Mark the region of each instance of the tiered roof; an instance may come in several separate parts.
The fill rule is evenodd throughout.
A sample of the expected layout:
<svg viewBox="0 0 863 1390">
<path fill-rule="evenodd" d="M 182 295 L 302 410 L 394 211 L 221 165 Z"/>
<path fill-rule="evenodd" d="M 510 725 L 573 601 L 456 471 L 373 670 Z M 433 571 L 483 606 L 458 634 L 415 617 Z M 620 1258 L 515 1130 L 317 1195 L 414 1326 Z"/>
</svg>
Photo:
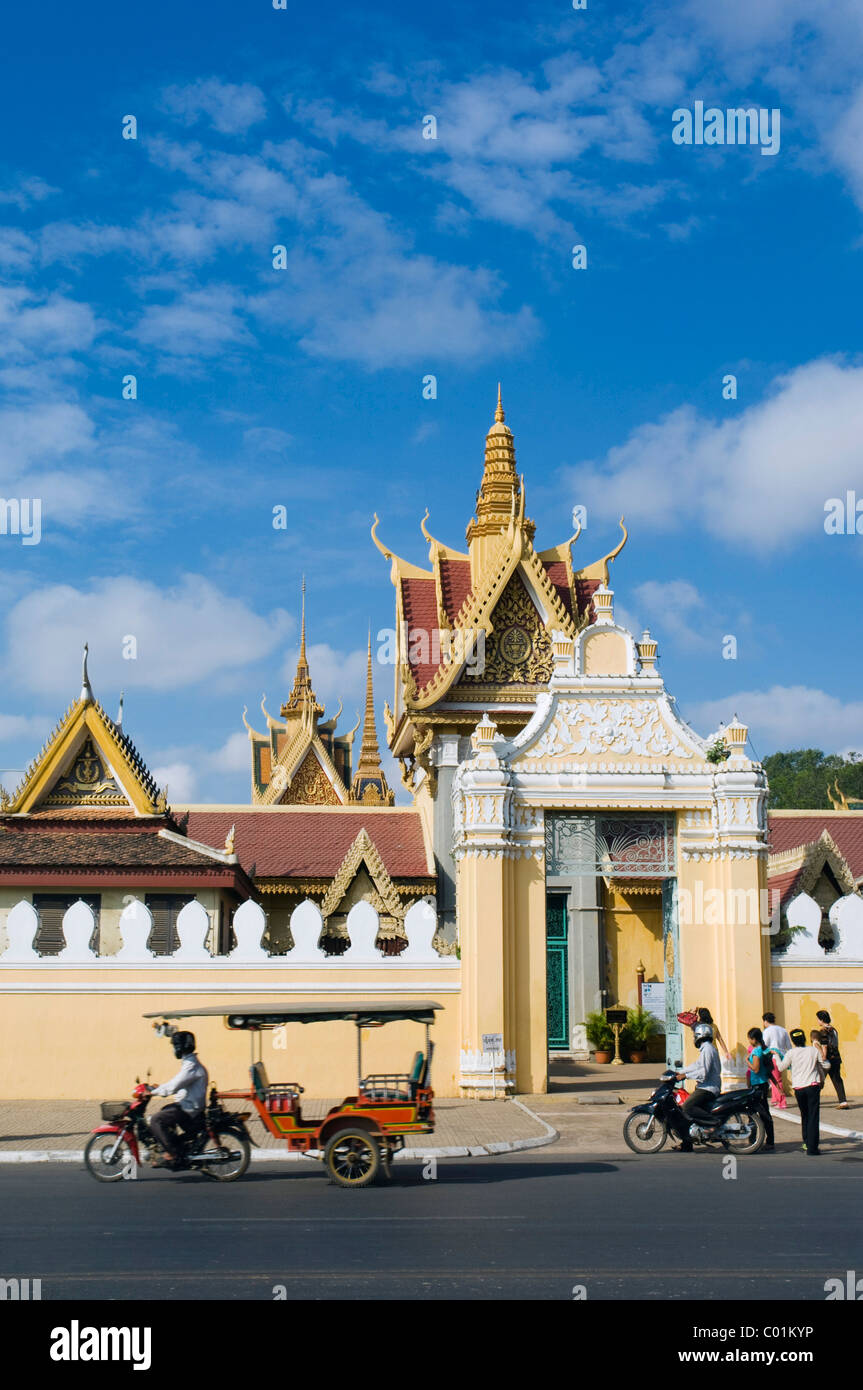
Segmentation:
<svg viewBox="0 0 863 1390">
<path fill-rule="evenodd" d="M 392 553 L 377 536 L 378 517 L 372 528 L 372 540 L 390 564 L 396 595 L 398 640 L 396 706 L 393 713 L 386 709 L 390 745 L 399 756 L 408 755 L 422 721 L 443 715 L 441 701 L 467 701 L 485 710 L 497 687 L 512 710 L 519 693 L 529 702 L 548 680 L 516 668 L 511 679 L 491 678 L 487 688 L 464 691 L 463 677 L 476 649 L 480 631 L 487 641 L 496 630 L 496 609 L 515 577 L 528 594 L 538 621 L 541 608 L 548 633 L 556 629 L 571 637 L 594 620 L 592 595 L 609 577 L 608 567 L 627 540 L 621 517 L 622 540 L 614 550 L 600 559 L 578 567 L 573 561 L 572 548 L 579 538 L 580 528 L 564 543 L 538 552 L 534 547 L 535 523 L 526 516 L 524 482 L 517 472 L 513 433 L 506 424 L 499 387 L 495 419 L 486 437 L 484 468 L 474 516 L 466 528 L 467 551 L 462 552 L 435 539 L 426 528 L 427 512 L 420 525 L 429 546 L 429 569 L 422 568 Z"/>
</svg>

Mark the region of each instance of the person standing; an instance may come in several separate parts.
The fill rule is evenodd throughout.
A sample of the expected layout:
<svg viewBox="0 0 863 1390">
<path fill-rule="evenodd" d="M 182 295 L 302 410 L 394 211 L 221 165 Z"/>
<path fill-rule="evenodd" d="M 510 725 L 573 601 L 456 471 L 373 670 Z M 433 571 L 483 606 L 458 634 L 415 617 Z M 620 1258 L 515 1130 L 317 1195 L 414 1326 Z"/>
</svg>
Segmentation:
<svg viewBox="0 0 863 1390">
<path fill-rule="evenodd" d="M 746 1034 L 751 1045 L 748 1059 L 750 1072 L 749 1081 L 750 1088 L 756 1092 L 759 1108 L 766 1132 L 766 1150 L 775 1149 L 775 1140 L 773 1120 L 769 1108 L 769 1093 L 770 1081 L 774 1074 L 773 1052 L 766 1044 L 761 1030 L 755 1026 Z"/>
<path fill-rule="evenodd" d="M 829 1065 L 829 1074 L 835 1088 L 839 1102 L 837 1108 L 844 1109 L 850 1108 L 847 1101 L 844 1083 L 841 1073 L 842 1058 L 840 1053 L 838 1032 L 832 1024 L 831 1017 L 827 1010 L 819 1010 L 816 1016 L 822 1026 L 819 1031 L 819 1043 L 822 1048 L 824 1059 Z"/>
<path fill-rule="evenodd" d="M 790 1035 L 784 1027 L 776 1023 L 775 1016 L 773 1012 L 766 1012 L 762 1015 L 764 1044 L 772 1051 L 775 1061 L 769 1085 L 771 1102 L 776 1108 L 787 1109 L 787 1102 L 783 1082 L 784 1078 L 777 1071 L 779 1061 L 792 1047 Z"/>
<path fill-rule="evenodd" d="M 782 1026 L 776 1023 L 775 1014 L 771 1012 L 765 1012 L 762 1017 L 763 1024 L 767 1025 L 763 1029 L 763 1035 L 766 1046 L 778 1051 L 781 1057 L 792 1048 L 792 1040 L 787 1030 Z"/>
<path fill-rule="evenodd" d="M 791 1033 L 792 1047 L 779 1064 L 779 1071 L 784 1072 L 790 1068 L 792 1084 L 800 1111 L 803 1146 L 808 1156 L 817 1156 L 820 1151 L 820 1099 L 821 1089 L 829 1064 L 824 1060 L 817 1029 L 810 1032 L 810 1045 L 806 1046 L 806 1036 L 802 1029 L 793 1029 Z"/>
<path fill-rule="evenodd" d="M 697 1023 L 704 1023 L 710 1025 L 713 1031 L 713 1037 L 723 1057 L 729 1061 L 730 1054 L 718 1027 L 714 1021 L 709 1009 L 705 1007 L 700 1007 L 696 1009 Z"/>
</svg>

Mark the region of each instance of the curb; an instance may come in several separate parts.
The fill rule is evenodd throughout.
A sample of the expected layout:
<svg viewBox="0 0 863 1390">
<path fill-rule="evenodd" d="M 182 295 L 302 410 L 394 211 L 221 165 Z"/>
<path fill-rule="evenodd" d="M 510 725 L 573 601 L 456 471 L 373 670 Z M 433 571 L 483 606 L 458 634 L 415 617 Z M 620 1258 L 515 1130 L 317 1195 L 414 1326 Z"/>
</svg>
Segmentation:
<svg viewBox="0 0 863 1390">
<path fill-rule="evenodd" d="M 821 1121 L 819 1127 L 821 1132 L 855 1140 L 863 1140 L 863 1132 L 846 1129 Z M 775 1109 L 770 1106 L 770 1113 L 775 1118 L 784 1120 L 800 1125 L 799 1113 L 790 1113 L 786 1110 Z"/>
<path fill-rule="evenodd" d="M 545 1133 L 537 1136 L 509 1141 L 492 1142 L 484 1145 L 425 1147 L 407 1147 L 395 1154 L 395 1161 L 425 1161 L 429 1159 L 484 1157 L 544 1147 L 560 1138 L 559 1133 L 521 1102 L 513 1098 L 511 1102 L 542 1126 Z M 0 1150 L 0 1164 L 52 1163 L 76 1163 L 84 1165 L 84 1150 Z M 294 1162 L 321 1157 L 321 1150 L 310 1150 L 303 1154 L 273 1149 L 257 1149 L 252 1150 L 251 1163 L 274 1162 Z"/>
</svg>

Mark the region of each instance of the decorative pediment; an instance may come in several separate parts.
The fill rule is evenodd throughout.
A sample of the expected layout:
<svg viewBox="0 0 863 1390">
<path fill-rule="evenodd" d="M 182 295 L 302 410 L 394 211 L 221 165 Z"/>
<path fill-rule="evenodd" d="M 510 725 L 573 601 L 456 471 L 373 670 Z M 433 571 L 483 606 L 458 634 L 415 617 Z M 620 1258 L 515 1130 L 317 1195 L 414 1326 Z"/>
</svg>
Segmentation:
<svg viewBox="0 0 863 1390">
<path fill-rule="evenodd" d="M 396 918 L 401 918 L 403 914 L 402 904 L 397 891 L 385 867 L 379 852 L 364 828 L 357 835 L 331 883 L 321 905 L 322 916 L 326 919 L 337 912 L 358 872 L 365 866 L 381 902 L 383 911 Z M 381 911 L 376 902 L 376 910 Z"/>
<path fill-rule="evenodd" d="M 571 693 L 554 694 L 545 706 L 545 717 L 534 721 L 515 742 L 513 763 L 525 768 L 553 767 L 561 761 L 582 763 L 591 766 L 599 763 L 611 770 L 618 765 L 684 764 L 687 770 L 700 770 L 705 764 L 704 751 L 693 732 L 676 719 L 665 695 L 646 697 L 622 694 L 618 697 L 592 697 Z"/>
<path fill-rule="evenodd" d="M 128 807 L 143 815 L 163 814 L 167 809 L 165 799 L 129 738 L 93 698 L 88 685 L 87 695 L 70 706 L 11 797 L 3 793 L 2 809 L 5 814 L 28 814 L 44 806 L 55 808 L 85 806 Z"/>
<path fill-rule="evenodd" d="M 842 893 L 851 895 L 857 891 L 857 884 L 849 864 L 831 835 L 825 828 L 817 840 L 770 856 L 768 863 L 771 877 L 798 869 L 799 873 L 793 883 L 793 893 L 811 895 L 826 867 L 831 871 Z"/>
<path fill-rule="evenodd" d="M 59 807 L 84 805 L 127 806 L 129 802 L 94 744 L 92 737 L 88 735 L 67 771 L 59 775 L 51 790 L 42 801 L 42 806 Z"/>
<path fill-rule="evenodd" d="M 289 773 L 287 763 L 280 763 L 275 769 L 264 799 L 266 804 L 292 805 L 296 804 L 315 805 L 342 805 L 348 800 L 334 767 L 326 768 L 325 761 L 330 762 L 325 750 L 318 746 L 318 739 L 309 739 L 304 754 L 294 761 L 294 771 Z"/>
<path fill-rule="evenodd" d="M 512 574 L 491 614 L 491 631 L 486 638 L 483 668 L 474 673 L 466 670 L 451 691 L 451 695 L 478 687 L 548 684 L 553 671 L 553 655 L 551 638 L 523 581 L 517 571 Z"/>
</svg>

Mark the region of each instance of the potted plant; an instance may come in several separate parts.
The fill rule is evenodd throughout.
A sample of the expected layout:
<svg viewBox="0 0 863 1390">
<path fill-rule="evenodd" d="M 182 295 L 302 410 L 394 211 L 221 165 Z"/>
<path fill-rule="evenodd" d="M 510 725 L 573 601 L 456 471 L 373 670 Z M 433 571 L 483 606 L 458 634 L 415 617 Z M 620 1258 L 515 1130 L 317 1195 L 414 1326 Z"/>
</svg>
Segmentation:
<svg viewBox="0 0 863 1390">
<path fill-rule="evenodd" d="M 588 1042 L 595 1052 L 595 1059 L 597 1063 L 610 1063 L 613 1053 L 614 1037 L 612 1027 L 608 1024 L 604 1013 L 596 1011 L 587 1015 L 584 1025 Z"/>
<path fill-rule="evenodd" d="M 707 761 L 716 765 L 720 764 L 728 759 L 730 755 L 730 750 L 723 736 L 719 735 L 707 749 L 705 755 Z"/>
<path fill-rule="evenodd" d="M 646 1061 L 648 1039 L 658 1031 L 657 1021 L 651 1013 L 641 1006 L 627 1010 L 627 1023 L 622 1032 L 622 1040 L 629 1051 L 629 1061 L 640 1063 Z"/>
</svg>

